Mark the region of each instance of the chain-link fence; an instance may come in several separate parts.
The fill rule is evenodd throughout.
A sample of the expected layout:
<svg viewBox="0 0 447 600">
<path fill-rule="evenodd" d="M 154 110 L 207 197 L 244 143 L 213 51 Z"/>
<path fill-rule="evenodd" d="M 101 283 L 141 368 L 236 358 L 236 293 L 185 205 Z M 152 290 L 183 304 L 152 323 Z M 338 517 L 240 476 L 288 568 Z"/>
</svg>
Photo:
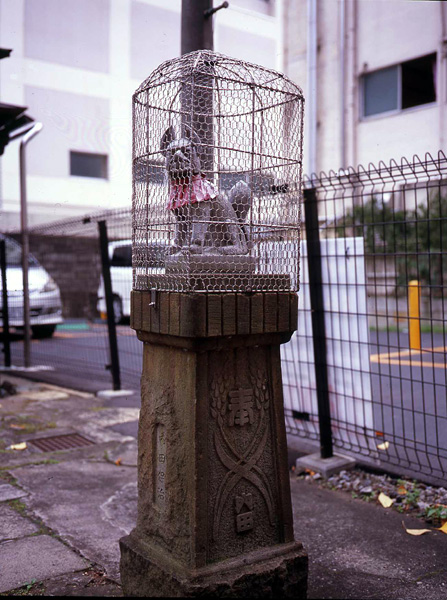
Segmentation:
<svg viewBox="0 0 447 600">
<path fill-rule="evenodd" d="M 117 210 L 40 226 L 30 230 L 29 241 L 30 247 L 29 270 L 31 342 L 31 368 L 27 373 L 37 372 L 40 379 L 80 389 L 96 391 L 102 388 L 128 387 L 138 389 L 141 370 L 141 345 L 128 325 L 130 313 L 130 291 L 132 283 L 131 244 L 131 210 Z M 20 235 L 12 233 L 5 235 L 10 335 L 10 362 L 13 367 L 24 367 L 23 329 L 24 325 Z"/>
</svg>

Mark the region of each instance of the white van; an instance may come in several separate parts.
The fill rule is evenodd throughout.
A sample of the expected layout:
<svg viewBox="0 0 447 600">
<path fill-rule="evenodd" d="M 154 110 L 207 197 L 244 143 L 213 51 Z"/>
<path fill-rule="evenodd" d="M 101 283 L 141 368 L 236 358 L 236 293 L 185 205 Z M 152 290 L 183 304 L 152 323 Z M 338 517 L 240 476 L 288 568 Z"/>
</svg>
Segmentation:
<svg viewBox="0 0 447 600">
<path fill-rule="evenodd" d="M 52 336 L 58 324 L 63 322 L 61 297 L 59 287 L 47 272 L 30 253 L 28 274 L 29 284 L 30 314 L 30 323 L 34 338 L 44 338 Z M 13 239 L 0 234 L 0 239 L 4 239 L 6 244 L 6 259 L 7 265 L 6 276 L 8 296 L 8 310 L 10 327 L 19 329 L 24 327 L 23 305 L 23 279 L 21 262 L 22 258 L 22 246 Z M 0 275 L 0 325 L 3 326 L 2 285 L 1 272 Z"/>
<path fill-rule="evenodd" d="M 115 322 L 120 323 L 125 319 L 130 317 L 130 295 L 132 287 L 132 241 L 128 239 L 108 243 L 109 255 Z M 155 272 L 164 272 L 165 258 L 169 251 L 169 247 L 167 243 L 160 242 L 159 244 L 151 244 L 150 248 L 151 264 L 149 267 Z M 103 280 L 101 275 L 100 285 L 98 291 L 97 309 L 102 318 L 106 318 L 107 313 Z"/>
</svg>

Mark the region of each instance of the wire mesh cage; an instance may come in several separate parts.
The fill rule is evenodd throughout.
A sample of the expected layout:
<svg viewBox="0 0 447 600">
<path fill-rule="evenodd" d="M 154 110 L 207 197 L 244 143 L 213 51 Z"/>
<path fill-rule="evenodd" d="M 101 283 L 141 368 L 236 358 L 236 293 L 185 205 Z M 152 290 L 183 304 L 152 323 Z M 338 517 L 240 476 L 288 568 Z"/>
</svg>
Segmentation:
<svg viewBox="0 0 447 600">
<path fill-rule="evenodd" d="M 133 96 L 133 289 L 191 292 L 297 291 L 298 283 L 304 98 L 300 88 L 280 73 L 203 49 L 163 63 L 142 83 Z"/>
</svg>

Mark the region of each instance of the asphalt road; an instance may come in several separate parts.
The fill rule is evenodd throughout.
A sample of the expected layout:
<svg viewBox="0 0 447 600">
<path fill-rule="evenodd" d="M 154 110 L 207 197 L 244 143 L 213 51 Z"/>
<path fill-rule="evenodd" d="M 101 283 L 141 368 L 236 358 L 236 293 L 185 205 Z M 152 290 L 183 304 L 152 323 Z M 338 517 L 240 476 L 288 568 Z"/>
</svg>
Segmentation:
<svg viewBox="0 0 447 600">
<path fill-rule="evenodd" d="M 107 367 L 110 363 L 109 343 L 106 325 L 98 324 L 76 323 L 72 325 L 68 324 L 58 328 L 52 338 L 37 340 L 32 338 L 31 351 L 31 365 L 37 370 L 29 375 L 54 384 L 95 393 L 100 390 L 113 389 L 113 382 L 111 372 Z M 135 333 L 126 325 L 118 325 L 117 336 L 122 388 L 138 390 L 141 371 L 143 344 L 137 340 Z M 23 366 L 23 337 L 15 334 L 11 347 L 12 365 Z M 135 397 L 135 406 L 140 406 L 138 393 Z"/>
<path fill-rule="evenodd" d="M 332 388 L 332 410 L 338 417 L 332 423 L 345 448 L 368 447 L 371 455 L 394 464 L 410 464 L 420 470 L 447 473 L 447 396 L 446 341 L 441 334 L 422 334 L 422 352 L 408 349 L 408 335 L 404 333 L 370 331 L 369 344 L 361 360 L 350 359 L 345 369 L 333 368 L 334 381 L 343 382 L 341 395 Z M 102 324 L 67 324 L 58 329 L 52 339 L 32 340 L 32 365 L 53 370 L 39 370 L 33 375 L 38 379 L 63 386 L 94 392 L 104 389 L 112 389 L 112 376 L 105 366 L 109 364 L 107 328 Z M 304 425 L 317 431 L 315 376 L 312 365 L 291 365 L 283 362 L 283 377 L 287 396 L 295 410 L 310 412 L 311 422 Z M 128 325 L 120 325 L 117 329 L 122 388 L 138 390 L 142 363 L 142 344 Z M 19 366 L 23 364 L 23 340 L 17 335 L 12 343 L 12 363 Z M 132 406 L 138 407 L 140 400 L 138 392 L 129 400 Z M 300 357 L 296 347 L 290 349 L 296 361 Z M 313 380 L 309 376 L 303 377 L 304 369 L 313 374 Z M 296 420 L 296 427 L 302 431 L 303 422 Z M 306 394 L 312 400 L 304 407 Z"/>
</svg>

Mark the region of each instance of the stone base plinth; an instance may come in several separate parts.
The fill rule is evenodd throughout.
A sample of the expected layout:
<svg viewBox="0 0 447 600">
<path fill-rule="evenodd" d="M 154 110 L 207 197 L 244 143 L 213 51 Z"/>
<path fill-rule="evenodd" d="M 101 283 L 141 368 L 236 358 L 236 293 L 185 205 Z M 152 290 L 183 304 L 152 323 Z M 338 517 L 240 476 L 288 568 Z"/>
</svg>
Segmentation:
<svg viewBox="0 0 447 600">
<path fill-rule="evenodd" d="M 132 292 L 132 326 L 144 344 L 138 443 L 138 513 L 136 526 L 129 536 L 121 540 L 121 576 L 124 594 L 130 596 L 190 597 L 194 596 L 251 597 L 275 596 L 305 598 L 307 563 L 305 551 L 294 539 L 282 390 L 280 345 L 289 340 L 296 325 L 296 295 L 288 293 L 240 294 L 196 294 L 160 293 L 155 303 L 150 304 L 148 293 Z"/>
<path fill-rule="evenodd" d="M 307 556 L 300 543 L 294 542 L 258 550 L 233 559 L 222 561 L 217 564 L 193 570 L 186 570 L 184 566 L 164 555 L 151 545 L 140 540 L 132 534 L 120 539 L 121 559 L 121 582 L 125 596 L 148 597 L 194 597 L 198 596 L 213 597 L 277 597 L 305 599 L 307 586 Z"/>
</svg>

